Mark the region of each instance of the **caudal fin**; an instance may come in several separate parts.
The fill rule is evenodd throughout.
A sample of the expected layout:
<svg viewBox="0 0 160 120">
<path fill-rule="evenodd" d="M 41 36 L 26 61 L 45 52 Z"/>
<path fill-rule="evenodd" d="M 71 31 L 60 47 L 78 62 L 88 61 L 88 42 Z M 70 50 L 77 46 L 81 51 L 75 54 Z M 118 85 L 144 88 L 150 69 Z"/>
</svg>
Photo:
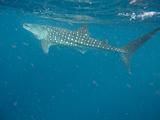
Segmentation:
<svg viewBox="0 0 160 120">
<path fill-rule="evenodd" d="M 128 69 L 128 72 L 131 73 L 130 64 L 131 63 L 129 63 L 132 56 L 136 51 L 138 48 L 139 48 L 146 42 L 151 38 L 152 38 L 152 36 L 158 32 L 159 30 L 160 32 L 160 27 L 158 28 L 157 28 L 146 34 L 140 37 L 135 40 L 128 43 L 128 44 L 121 48 L 125 51 L 125 53 L 121 53 L 121 56 L 122 60 L 125 64 Z"/>
</svg>

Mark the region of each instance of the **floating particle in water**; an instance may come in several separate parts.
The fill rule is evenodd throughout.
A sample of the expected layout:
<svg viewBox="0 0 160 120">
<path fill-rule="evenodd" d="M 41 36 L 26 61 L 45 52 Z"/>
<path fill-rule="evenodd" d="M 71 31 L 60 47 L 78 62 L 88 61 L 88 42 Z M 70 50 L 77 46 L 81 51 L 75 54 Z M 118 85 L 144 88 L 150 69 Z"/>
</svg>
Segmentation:
<svg viewBox="0 0 160 120">
<path fill-rule="evenodd" d="M 34 66 L 33 62 L 32 64 L 31 62 L 30 65 L 33 69 Z"/>
<path fill-rule="evenodd" d="M 37 100 L 38 103 L 41 103 L 41 99 L 39 97 Z"/>
<path fill-rule="evenodd" d="M 153 86 L 152 87 L 155 85 L 153 84 L 155 83 L 151 82 L 150 81 L 149 86 Z"/>
<path fill-rule="evenodd" d="M 18 47 L 14 44 L 10 46 L 12 47 L 10 48 L 14 48 L 14 49 Z"/>
<path fill-rule="evenodd" d="M 73 93 L 74 93 L 78 92 L 74 89 L 71 89 L 72 94 Z"/>
<path fill-rule="evenodd" d="M 51 101 L 55 100 L 55 96 L 53 94 L 50 99 Z"/>
<path fill-rule="evenodd" d="M 80 66 L 76 64 L 75 67 L 75 69 L 79 69 L 80 67 Z"/>
<path fill-rule="evenodd" d="M 18 61 L 19 60 L 22 60 L 22 57 L 21 56 L 17 56 Z"/>
<path fill-rule="evenodd" d="M 128 88 L 132 88 L 131 84 L 127 83 L 126 86 Z"/>
<path fill-rule="evenodd" d="M 66 91 L 63 89 L 61 89 L 60 92 L 63 93 Z"/>
<path fill-rule="evenodd" d="M 99 85 L 96 80 L 92 80 L 92 85 L 94 85 L 96 87 L 100 86 Z"/>
<path fill-rule="evenodd" d="M 155 93 L 156 95 L 160 96 L 160 90 L 156 90 Z"/>
<path fill-rule="evenodd" d="M 17 100 L 16 102 L 15 100 L 13 103 L 13 107 L 14 105 L 16 107 L 18 104 Z"/>
<path fill-rule="evenodd" d="M 100 108 L 97 108 L 96 113 L 100 113 Z"/>
<path fill-rule="evenodd" d="M 125 112 L 124 115 L 127 116 L 130 114 L 127 112 Z"/>
<path fill-rule="evenodd" d="M 18 28 L 15 28 L 15 31 L 18 31 Z"/>
<path fill-rule="evenodd" d="M 21 44 L 27 47 L 29 46 L 29 44 L 25 42 L 24 42 Z"/>
<path fill-rule="evenodd" d="M 4 82 L 4 86 L 7 87 L 8 85 L 8 81 L 5 80 Z"/>
<path fill-rule="evenodd" d="M 51 99 L 55 99 L 55 96 L 53 95 L 52 94 Z"/>
</svg>

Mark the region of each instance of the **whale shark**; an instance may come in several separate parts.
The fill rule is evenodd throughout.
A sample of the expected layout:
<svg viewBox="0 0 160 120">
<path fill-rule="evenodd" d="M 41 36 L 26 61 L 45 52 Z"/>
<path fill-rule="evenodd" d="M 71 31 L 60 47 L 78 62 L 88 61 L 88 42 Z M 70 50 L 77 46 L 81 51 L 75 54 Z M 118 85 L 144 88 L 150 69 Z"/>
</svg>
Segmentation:
<svg viewBox="0 0 160 120">
<path fill-rule="evenodd" d="M 24 23 L 23 26 L 23 28 L 30 32 L 39 40 L 40 40 L 43 51 L 43 52 L 47 54 L 49 52 L 49 48 L 52 46 L 56 46 L 56 45 L 60 46 L 64 46 L 74 48 L 76 48 L 84 53 L 83 51 L 84 51 L 87 49 L 94 49 L 106 51 L 116 52 L 120 53 L 122 60 L 125 64 L 128 69 L 129 72 L 130 70 L 130 66 L 129 62 L 134 52 L 139 48 L 154 35 L 159 31 L 160 31 L 160 27 L 157 28 L 141 36 L 125 45 L 121 47 L 116 47 L 111 45 L 107 42 L 103 40 L 99 40 L 92 37 L 90 37 L 88 30 L 86 25 L 74 31 L 64 28 L 56 27 L 47 25 L 35 24 L 28 23 Z"/>
</svg>

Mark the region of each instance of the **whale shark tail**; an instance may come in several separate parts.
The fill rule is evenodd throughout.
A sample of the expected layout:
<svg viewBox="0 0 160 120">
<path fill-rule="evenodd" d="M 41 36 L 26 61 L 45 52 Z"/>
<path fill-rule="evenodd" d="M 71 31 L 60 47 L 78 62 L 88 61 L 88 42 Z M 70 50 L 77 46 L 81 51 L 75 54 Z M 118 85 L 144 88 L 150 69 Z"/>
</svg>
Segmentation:
<svg viewBox="0 0 160 120">
<path fill-rule="evenodd" d="M 139 48 L 146 42 L 154 36 L 152 35 L 155 35 L 159 30 L 160 32 L 160 27 L 158 28 L 157 28 L 153 30 L 148 33 L 147 33 L 144 35 L 140 37 L 135 40 L 130 42 L 126 45 L 121 48 L 121 49 L 125 51 L 126 52 L 120 53 L 120 55 L 122 59 L 122 60 L 127 68 L 130 75 L 131 73 L 131 71 L 130 60 L 132 56 L 136 51 L 138 48 Z"/>
</svg>

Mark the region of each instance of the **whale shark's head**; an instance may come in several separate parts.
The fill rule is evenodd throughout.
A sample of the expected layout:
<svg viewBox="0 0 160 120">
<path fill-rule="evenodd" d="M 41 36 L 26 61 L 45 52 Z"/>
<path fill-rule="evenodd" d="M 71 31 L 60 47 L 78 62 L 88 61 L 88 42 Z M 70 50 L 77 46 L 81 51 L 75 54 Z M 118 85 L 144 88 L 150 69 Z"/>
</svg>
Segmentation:
<svg viewBox="0 0 160 120">
<path fill-rule="evenodd" d="M 47 38 L 48 33 L 46 27 L 43 25 L 34 24 L 24 23 L 23 26 L 23 28 L 29 31 L 35 35 L 38 39 L 43 40 Z"/>
</svg>

